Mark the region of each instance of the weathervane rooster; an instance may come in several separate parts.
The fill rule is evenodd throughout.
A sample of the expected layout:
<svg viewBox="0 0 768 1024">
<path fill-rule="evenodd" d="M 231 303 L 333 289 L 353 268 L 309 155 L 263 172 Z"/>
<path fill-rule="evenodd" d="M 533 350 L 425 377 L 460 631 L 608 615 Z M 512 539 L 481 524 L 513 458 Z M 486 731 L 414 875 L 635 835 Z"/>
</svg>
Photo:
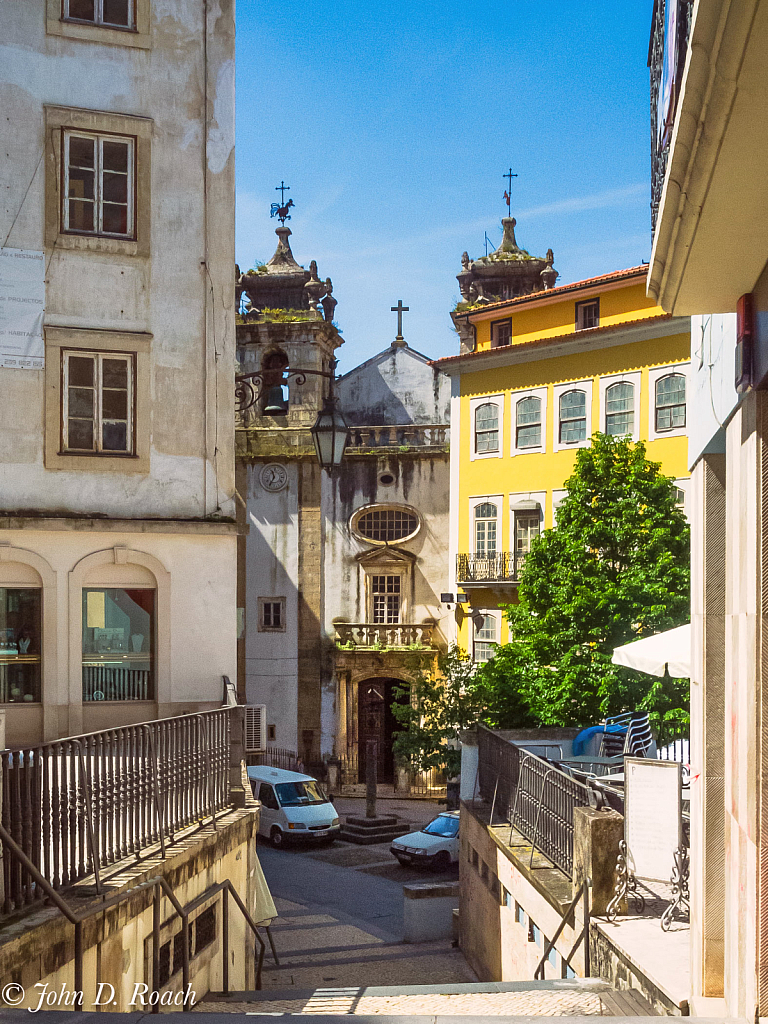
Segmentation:
<svg viewBox="0 0 768 1024">
<path fill-rule="evenodd" d="M 284 193 L 291 188 L 284 185 L 284 181 L 281 180 L 281 186 L 277 186 L 275 190 L 281 191 L 281 203 L 276 202 L 271 204 L 270 217 L 278 217 L 282 224 L 287 220 L 291 219 L 289 209 L 295 205 L 291 198 L 286 204 Z"/>
</svg>

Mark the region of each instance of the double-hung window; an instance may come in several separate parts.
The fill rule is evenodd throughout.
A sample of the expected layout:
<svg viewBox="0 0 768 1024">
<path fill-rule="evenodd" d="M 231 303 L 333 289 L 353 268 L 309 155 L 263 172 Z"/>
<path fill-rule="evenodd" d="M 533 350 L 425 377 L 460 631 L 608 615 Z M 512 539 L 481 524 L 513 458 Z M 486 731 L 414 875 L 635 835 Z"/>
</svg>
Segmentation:
<svg viewBox="0 0 768 1024">
<path fill-rule="evenodd" d="M 494 348 L 510 346 L 512 338 L 512 324 L 511 320 L 497 322 L 492 325 L 492 347 Z"/>
<path fill-rule="evenodd" d="M 496 650 L 495 646 L 498 641 L 496 617 L 488 614 L 482 614 L 482 625 L 475 625 L 473 649 L 473 662 L 478 663 L 485 663 L 492 659 Z"/>
<path fill-rule="evenodd" d="M 401 575 L 371 575 L 371 599 L 373 624 L 394 624 L 400 622 L 402 587 L 402 579 Z"/>
<path fill-rule="evenodd" d="M 475 448 L 476 454 L 499 451 L 499 408 L 495 403 L 485 403 L 477 408 L 475 414 Z"/>
<path fill-rule="evenodd" d="M 135 0 L 64 0 L 63 9 L 63 15 L 66 20 L 79 21 L 91 24 L 101 25 L 111 28 L 133 29 L 135 25 Z"/>
<path fill-rule="evenodd" d="M 515 512 L 514 517 L 515 543 L 515 577 L 519 578 L 525 558 L 530 551 L 532 542 L 540 534 L 540 516 L 538 512 Z"/>
<path fill-rule="evenodd" d="M 599 297 L 591 300 L 576 303 L 575 308 L 575 328 L 577 331 L 599 327 Z"/>
<path fill-rule="evenodd" d="M 135 232 L 134 189 L 135 173 L 135 141 L 132 137 L 81 132 L 63 129 L 63 154 L 62 225 L 65 232 L 133 239 Z"/>
<path fill-rule="evenodd" d="M 658 379 L 655 386 L 655 426 L 656 432 L 663 432 L 686 426 L 686 380 L 684 374 L 671 374 Z"/>
<path fill-rule="evenodd" d="M 496 504 L 485 502 L 475 508 L 475 554 L 481 556 L 490 556 L 495 555 L 497 547 L 497 522 L 498 512 Z"/>
<path fill-rule="evenodd" d="M 516 448 L 521 449 L 541 446 L 542 432 L 541 398 L 531 396 L 518 401 L 516 407 Z"/>
<path fill-rule="evenodd" d="M 559 444 L 577 443 L 586 439 L 587 428 L 586 411 L 586 393 L 581 390 L 572 390 L 561 394 L 559 402 Z"/>
<path fill-rule="evenodd" d="M 134 455 L 134 357 L 128 354 L 110 353 L 97 353 L 64 350 L 63 354 L 63 409 L 62 438 L 64 452 L 118 455 Z"/>
<path fill-rule="evenodd" d="M 607 387 L 605 394 L 605 432 L 610 435 L 617 436 L 632 435 L 634 430 L 634 384 L 626 382 L 620 382 Z"/>
</svg>

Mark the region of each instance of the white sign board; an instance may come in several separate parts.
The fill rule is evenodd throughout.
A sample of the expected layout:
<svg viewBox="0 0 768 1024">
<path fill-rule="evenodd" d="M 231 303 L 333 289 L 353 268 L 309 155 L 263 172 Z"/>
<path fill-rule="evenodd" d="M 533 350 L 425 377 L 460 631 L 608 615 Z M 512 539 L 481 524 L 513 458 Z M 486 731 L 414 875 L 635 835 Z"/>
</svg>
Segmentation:
<svg viewBox="0 0 768 1024">
<path fill-rule="evenodd" d="M 628 850 L 628 868 L 638 878 L 669 881 L 674 863 L 674 851 L 680 847 L 682 840 L 682 767 L 678 762 L 639 758 L 625 758 L 625 839 Z"/>
<path fill-rule="evenodd" d="M 0 247 L 0 366 L 38 369 L 44 367 L 44 351 L 43 324 L 45 305 L 45 257 L 43 252 Z"/>
</svg>

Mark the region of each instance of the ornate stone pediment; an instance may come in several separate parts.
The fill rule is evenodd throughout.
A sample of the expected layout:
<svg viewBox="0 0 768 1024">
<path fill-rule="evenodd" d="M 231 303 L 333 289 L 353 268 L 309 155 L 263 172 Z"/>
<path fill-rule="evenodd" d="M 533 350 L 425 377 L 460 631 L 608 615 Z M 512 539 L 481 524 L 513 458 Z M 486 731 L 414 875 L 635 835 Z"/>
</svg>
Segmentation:
<svg viewBox="0 0 768 1024">
<path fill-rule="evenodd" d="M 374 567 L 378 565 L 385 566 L 397 565 L 401 567 L 412 567 L 416 560 L 416 556 L 410 552 L 394 547 L 385 546 L 363 552 L 355 556 L 358 563 L 366 568 Z"/>
</svg>

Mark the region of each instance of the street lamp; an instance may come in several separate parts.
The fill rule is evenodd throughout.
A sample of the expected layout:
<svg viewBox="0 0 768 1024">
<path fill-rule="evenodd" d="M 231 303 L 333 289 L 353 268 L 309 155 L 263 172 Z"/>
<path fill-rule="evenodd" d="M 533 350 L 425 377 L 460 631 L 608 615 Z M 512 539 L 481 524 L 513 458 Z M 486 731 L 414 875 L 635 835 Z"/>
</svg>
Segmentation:
<svg viewBox="0 0 768 1024">
<path fill-rule="evenodd" d="M 321 468 L 330 470 L 341 464 L 349 437 L 349 430 L 332 394 L 323 400 L 323 406 L 311 430 Z"/>
<path fill-rule="evenodd" d="M 324 371 L 286 367 L 279 371 L 283 384 L 292 378 L 297 386 L 305 383 L 307 375 L 320 376 L 329 379 L 329 396 L 323 399 L 323 405 L 310 431 L 314 441 L 320 466 L 330 471 L 341 464 L 349 437 L 349 429 L 339 408 L 334 393 L 336 359 L 333 359 L 329 371 Z M 238 410 L 241 414 L 256 404 L 261 394 L 264 383 L 264 370 L 236 375 L 236 402 Z M 287 406 L 282 394 L 282 384 L 270 387 L 265 414 L 286 414 Z"/>
</svg>

